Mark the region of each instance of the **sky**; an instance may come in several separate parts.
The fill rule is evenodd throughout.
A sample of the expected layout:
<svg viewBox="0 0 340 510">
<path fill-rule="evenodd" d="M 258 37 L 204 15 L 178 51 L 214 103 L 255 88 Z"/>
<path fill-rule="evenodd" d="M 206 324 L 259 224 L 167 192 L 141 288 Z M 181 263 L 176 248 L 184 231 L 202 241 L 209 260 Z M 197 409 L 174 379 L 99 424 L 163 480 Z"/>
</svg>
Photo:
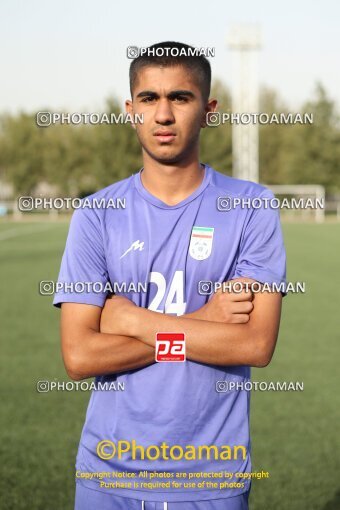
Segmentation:
<svg viewBox="0 0 340 510">
<path fill-rule="evenodd" d="M 226 41 L 233 26 L 245 23 L 255 24 L 261 29 L 262 45 L 259 57 L 259 79 L 261 84 L 275 89 L 287 105 L 293 110 L 312 97 L 317 81 L 322 83 L 330 97 L 340 105 L 340 29 L 340 2 L 336 0 L 286 0 L 280 3 L 269 0 L 213 0 L 209 2 L 176 0 L 165 2 L 153 0 L 136 1 L 92 0 L 0 0 L 0 60 L 1 64 L 0 97 L 0 112 L 16 113 L 20 111 L 33 112 L 43 110 L 77 112 L 91 112 L 104 109 L 105 99 L 114 96 L 122 103 L 129 96 L 128 73 L 130 61 L 126 55 L 127 46 L 147 46 L 159 41 L 175 40 L 201 47 L 215 47 L 216 56 L 210 59 L 213 75 L 230 87 L 232 82 L 231 52 Z"/>
</svg>

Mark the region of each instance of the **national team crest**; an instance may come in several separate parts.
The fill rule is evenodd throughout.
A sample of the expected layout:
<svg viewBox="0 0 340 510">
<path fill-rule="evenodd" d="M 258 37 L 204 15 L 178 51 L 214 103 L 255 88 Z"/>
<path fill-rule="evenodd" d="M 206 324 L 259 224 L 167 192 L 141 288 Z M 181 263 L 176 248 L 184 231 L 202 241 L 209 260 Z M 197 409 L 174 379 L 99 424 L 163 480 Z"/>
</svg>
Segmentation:
<svg viewBox="0 0 340 510">
<path fill-rule="evenodd" d="M 204 227 L 200 227 L 194 226 L 192 230 L 189 249 L 189 252 L 192 258 L 196 260 L 202 260 L 206 259 L 210 256 L 212 249 L 213 236 L 214 232 L 214 228 Z"/>
</svg>

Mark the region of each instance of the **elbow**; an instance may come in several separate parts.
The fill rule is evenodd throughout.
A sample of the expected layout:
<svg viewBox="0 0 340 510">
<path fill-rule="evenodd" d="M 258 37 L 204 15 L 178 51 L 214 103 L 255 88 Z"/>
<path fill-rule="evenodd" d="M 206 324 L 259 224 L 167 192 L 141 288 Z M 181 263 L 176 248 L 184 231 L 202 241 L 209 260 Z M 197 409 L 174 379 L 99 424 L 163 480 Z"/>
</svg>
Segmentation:
<svg viewBox="0 0 340 510">
<path fill-rule="evenodd" d="M 74 381 L 79 381 L 83 380 L 87 378 L 87 376 L 82 375 L 73 371 L 70 369 L 66 367 L 66 371 L 69 378 Z"/>
<path fill-rule="evenodd" d="M 89 377 L 90 377 L 85 370 L 85 366 L 83 362 L 82 358 L 80 354 L 75 352 L 70 351 L 68 352 L 63 352 L 63 358 L 64 364 L 67 374 L 71 380 L 80 381 Z"/>
<path fill-rule="evenodd" d="M 267 356 L 261 355 L 263 356 L 257 356 L 253 363 L 253 366 L 257 368 L 264 368 L 268 366 L 272 358 L 271 356 Z"/>
<path fill-rule="evenodd" d="M 273 342 L 272 339 L 264 341 L 263 339 L 257 343 L 257 347 L 255 352 L 253 361 L 252 366 L 259 368 L 263 368 L 267 367 L 270 363 L 272 359 L 274 351 L 275 344 L 276 338 Z"/>
</svg>

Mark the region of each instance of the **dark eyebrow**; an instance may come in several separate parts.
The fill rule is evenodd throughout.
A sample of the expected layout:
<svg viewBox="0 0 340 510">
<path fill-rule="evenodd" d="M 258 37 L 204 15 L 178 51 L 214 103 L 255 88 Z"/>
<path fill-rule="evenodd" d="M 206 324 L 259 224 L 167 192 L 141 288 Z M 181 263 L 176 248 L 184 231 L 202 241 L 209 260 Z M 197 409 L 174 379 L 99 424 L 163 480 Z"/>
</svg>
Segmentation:
<svg viewBox="0 0 340 510">
<path fill-rule="evenodd" d="M 188 90 L 176 90 L 171 92 L 170 92 L 167 97 L 170 99 L 173 99 L 179 96 L 185 96 L 193 98 L 195 97 L 194 93 Z"/>
<path fill-rule="evenodd" d="M 173 99 L 179 96 L 185 96 L 193 98 L 195 97 L 194 93 L 189 90 L 175 90 L 170 92 L 167 96 L 169 99 Z M 156 92 L 149 90 L 144 90 L 146 91 L 142 91 L 138 94 L 137 94 L 136 98 L 150 97 L 155 98 L 159 98 L 159 96 Z"/>
<path fill-rule="evenodd" d="M 156 92 L 147 90 L 145 91 L 143 91 L 136 95 L 138 96 L 135 97 L 139 98 L 144 97 L 151 97 L 158 98 L 159 96 Z"/>
</svg>

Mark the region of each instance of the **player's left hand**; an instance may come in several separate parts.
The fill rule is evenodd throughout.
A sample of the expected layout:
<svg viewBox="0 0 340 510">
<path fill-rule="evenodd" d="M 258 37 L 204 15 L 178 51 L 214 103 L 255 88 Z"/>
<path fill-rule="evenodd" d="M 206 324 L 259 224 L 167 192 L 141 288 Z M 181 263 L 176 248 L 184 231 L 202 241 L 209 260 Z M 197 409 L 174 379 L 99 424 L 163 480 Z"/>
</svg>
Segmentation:
<svg viewBox="0 0 340 510">
<path fill-rule="evenodd" d="M 188 316 L 192 318 L 214 322 L 221 322 L 229 324 L 243 324 L 248 322 L 254 307 L 253 302 L 253 294 L 251 290 L 242 287 L 245 283 L 252 284 L 255 280 L 243 277 L 239 277 L 224 283 L 229 283 L 231 286 L 231 291 L 224 291 L 221 289 L 214 293 L 211 299 L 202 307 Z M 238 283 L 237 292 L 232 290 L 232 284 L 236 283 Z"/>
</svg>

